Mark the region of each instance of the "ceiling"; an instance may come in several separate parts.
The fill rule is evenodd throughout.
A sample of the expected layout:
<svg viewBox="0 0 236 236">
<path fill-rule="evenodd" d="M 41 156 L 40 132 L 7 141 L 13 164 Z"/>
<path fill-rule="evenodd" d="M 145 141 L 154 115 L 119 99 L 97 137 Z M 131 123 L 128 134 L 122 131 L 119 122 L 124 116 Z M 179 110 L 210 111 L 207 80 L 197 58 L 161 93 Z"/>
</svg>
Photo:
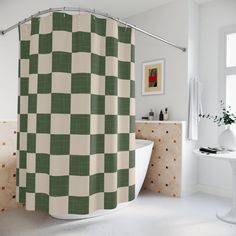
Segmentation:
<svg viewBox="0 0 236 236">
<path fill-rule="evenodd" d="M 60 2 L 60 7 L 63 3 L 66 6 L 70 5 L 74 5 L 82 7 L 95 9 L 98 10 L 109 13 L 113 15 L 121 18 L 125 18 L 131 16 L 147 11 L 151 9 L 167 3 L 172 1 L 174 0 L 68 0 L 58 0 L 52 0 L 49 2 Z"/>
<path fill-rule="evenodd" d="M 21 1 L 13 0 L 0 0 L 0 29 L 15 23 L 16 19 L 21 20 L 26 17 L 36 13 L 36 12 L 44 10 L 49 8 L 62 7 L 77 7 L 95 9 L 109 14 L 115 17 L 124 18 L 138 14 L 167 3 L 174 0 L 49 0 L 19 0 Z"/>
<path fill-rule="evenodd" d="M 200 4 L 203 4 L 207 2 L 214 1 L 212 0 L 196 0 L 194 1 Z"/>
<path fill-rule="evenodd" d="M 78 6 L 90 8 L 94 8 L 98 10 L 107 12 L 113 15 L 121 18 L 125 18 L 131 16 L 150 10 L 161 5 L 166 4 L 174 0 L 69 0 L 63 1 L 65 0 L 60 0 L 61 3 L 67 5 L 70 3 L 74 3 Z M 191 0 L 201 4 L 214 0 Z M 58 0 L 51 0 L 51 2 L 57 1 L 58 3 Z M 185 0 L 188 1 L 192 1 L 190 0 Z M 177 0 L 180 1 L 182 0 Z"/>
<path fill-rule="evenodd" d="M 45 0 L 23 0 L 19 1 L 13 0 L 0 0 L 0 25 L 9 25 L 15 23 L 16 19 L 20 20 L 25 17 L 35 13 L 40 10 L 44 10 L 49 8 L 66 6 L 88 8 L 99 10 L 103 12 L 106 12 L 116 17 L 123 18 L 127 18 L 134 15 L 150 10 L 164 4 L 165 4 L 170 2 L 174 0 L 49 0 L 51 1 Z M 193 0 L 201 4 L 212 0 Z M 4 19 L 8 20 L 4 24 Z M 185 0 L 190 2 L 191 0 Z M 18 9 L 22 9 L 19 12 Z M 8 19 L 12 19 L 12 22 Z M 182 1 L 178 0 L 176 1 Z"/>
</svg>

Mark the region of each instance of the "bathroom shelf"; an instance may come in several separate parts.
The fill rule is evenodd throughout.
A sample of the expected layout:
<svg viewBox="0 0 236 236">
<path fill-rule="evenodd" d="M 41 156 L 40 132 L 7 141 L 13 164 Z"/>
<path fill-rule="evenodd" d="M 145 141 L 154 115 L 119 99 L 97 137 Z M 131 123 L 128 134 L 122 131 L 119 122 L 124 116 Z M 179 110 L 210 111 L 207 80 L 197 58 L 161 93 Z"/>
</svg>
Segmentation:
<svg viewBox="0 0 236 236">
<path fill-rule="evenodd" d="M 137 123 L 165 123 L 163 124 L 168 123 L 166 124 L 170 123 L 173 124 L 171 123 L 183 124 L 181 123 L 186 123 L 186 121 L 175 121 L 169 120 L 165 121 L 153 120 L 136 120 Z"/>
</svg>

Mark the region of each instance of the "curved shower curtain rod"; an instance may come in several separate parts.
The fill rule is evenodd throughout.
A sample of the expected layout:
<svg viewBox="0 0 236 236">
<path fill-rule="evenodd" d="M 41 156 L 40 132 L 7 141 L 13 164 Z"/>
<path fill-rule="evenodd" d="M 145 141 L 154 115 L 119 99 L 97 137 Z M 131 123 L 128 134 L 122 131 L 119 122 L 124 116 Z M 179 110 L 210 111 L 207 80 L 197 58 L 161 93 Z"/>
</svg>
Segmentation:
<svg viewBox="0 0 236 236">
<path fill-rule="evenodd" d="M 35 14 L 30 16 L 31 17 L 26 18 L 23 20 L 9 27 L 4 30 L 0 30 L 0 35 L 4 35 L 10 31 L 16 28 L 20 25 L 25 23 L 29 21 L 34 17 L 53 12 L 64 11 L 72 11 L 87 12 L 102 16 L 108 18 L 112 19 L 126 26 L 126 27 L 130 27 L 136 30 L 149 36 L 167 44 L 181 50 L 181 51 L 186 52 L 187 49 L 184 47 L 179 46 L 174 43 L 167 40 L 163 38 L 153 34 L 136 26 L 122 20 L 117 17 L 114 17 L 106 13 L 93 9 L 76 7 L 61 7 L 57 8 L 50 8 L 46 10 L 40 11 Z"/>
</svg>

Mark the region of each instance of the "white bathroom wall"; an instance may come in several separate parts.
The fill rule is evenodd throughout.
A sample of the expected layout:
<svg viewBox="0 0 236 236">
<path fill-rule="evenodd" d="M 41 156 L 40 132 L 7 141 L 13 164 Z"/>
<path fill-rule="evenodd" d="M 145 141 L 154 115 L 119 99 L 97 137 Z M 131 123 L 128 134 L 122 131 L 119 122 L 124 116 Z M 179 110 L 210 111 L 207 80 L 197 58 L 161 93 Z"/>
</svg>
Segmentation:
<svg viewBox="0 0 236 236">
<path fill-rule="evenodd" d="M 205 113 L 218 113 L 219 89 L 219 33 L 221 28 L 228 25 L 236 24 L 236 0 L 216 0 L 208 2 L 199 6 L 195 4 L 190 0 L 175 0 L 140 14 L 127 18 L 127 21 L 168 39 L 182 46 L 188 46 L 187 54 L 137 32 L 136 38 L 136 110 L 138 119 L 149 112 L 152 107 L 156 113 L 167 106 L 170 113 L 170 119 L 175 120 L 187 120 L 188 100 L 188 79 L 192 76 L 199 75 L 204 87 L 203 94 L 203 105 Z M 15 30 L 0 39 L 0 120 L 16 120 L 17 71 L 18 45 L 18 32 Z M 205 159 L 191 159 L 191 161 L 188 166 L 189 173 L 194 173 L 189 179 L 191 183 L 196 183 L 195 172 L 198 166 L 198 176 L 199 187 L 201 190 L 224 195 L 229 195 L 231 190 L 231 175 L 229 166 L 224 162 Z M 0 0 L 0 28 L 4 28 L 20 20 L 29 15 L 46 8 L 66 5 L 67 6 L 78 6 L 78 1 L 74 0 L 69 2 L 65 0 L 37 1 L 23 0 L 19 1 L 11 0 Z M 149 61 L 159 58 L 165 58 L 166 65 L 165 72 L 165 93 L 162 95 L 146 96 L 141 96 L 142 62 Z M 211 145 L 217 145 L 218 128 L 210 122 L 201 120 L 200 125 L 200 140 L 198 144 L 206 146 Z M 98 1 L 92 1 L 80 0 L 79 6 L 94 8 L 109 12 L 116 15 L 119 11 L 114 9 L 124 8 L 124 16 L 130 13 L 126 10 L 129 6 L 119 1 L 115 1 L 116 7 L 111 8 L 108 3 L 106 8 L 102 8 Z M 200 42 L 197 41 L 200 32 Z M 197 60 L 200 46 L 200 54 Z"/>
<path fill-rule="evenodd" d="M 151 107 L 155 109 L 156 113 L 167 106 L 170 113 L 170 119 L 175 120 L 187 120 L 187 67 L 188 53 L 184 53 L 179 50 L 159 42 L 140 33 L 136 33 L 136 78 L 137 84 L 136 88 L 137 108 L 137 117 L 139 118 L 147 113 Z M 187 0 L 175 0 L 173 1 L 167 0 L 158 2 L 167 2 L 167 4 L 154 8 L 150 11 L 128 18 L 128 21 L 166 38 L 182 46 L 188 46 L 188 7 Z M 0 38 L 0 62 L 2 66 L 0 68 L 0 120 L 16 120 L 17 71 L 18 45 L 18 32 L 15 30 Z M 51 7 L 64 6 L 78 6 L 77 1 L 55 0 L 49 1 L 43 0 L 39 1 L 21 0 L 22 1 L 5 0 L 0 1 L 0 28 L 4 28 L 40 10 Z M 165 91 L 164 95 L 152 96 L 141 96 L 141 76 L 142 72 L 141 65 L 142 61 L 148 61 L 159 58 L 165 58 L 166 65 L 165 76 Z M 83 7 L 92 7 L 115 14 L 119 13 L 118 9 L 125 5 L 129 8 L 130 6 L 121 1 L 117 6 L 112 8 L 105 4 L 106 0 L 102 1 L 102 6 L 106 5 L 108 7 L 103 9 L 98 5 L 96 1 L 89 1 L 82 0 L 79 5 Z M 124 10 L 123 16 L 131 13 L 127 10 Z"/>
<path fill-rule="evenodd" d="M 127 21 L 144 28 L 154 33 L 170 40 L 178 44 L 188 48 L 186 54 L 174 48 L 147 37 L 137 32 L 136 37 L 136 115 L 138 119 L 147 114 L 151 108 L 158 114 L 162 108 L 169 107 L 170 119 L 186 121 L 188 116 L 188 82 L 190 77 L 198 75 L 199 71 L 199 6 L 194 1 L 182 0 L 176 0 L 147 12 L 128 18 Z M 154 60 L 160 58 L 164 58 L 166 63 L 165 74 L 165 90 L 164 95 L 142 96 L 142 62 Z M 182 176 L 182 181 L 183 187 L 182 191 L 183 195 L 187 195 L 196 191 L 198 178 L 197 177 L 197 172 L 198 161 L 196 157 L 191 153 L 195 143 L 185 140 L 183 147 Z"/>
<path fill-rule="evenodd" d="M 139 119 L 148 113 L 151 108 L 153 109 L 157 116 L 161 109 L 168 107 L 171 120 L 187 120 L 187 112 L 188 102 L 187 98 L 188 94 L 187 82 L 188 64 L 188 52 L 186 53 L 157 41 L 138 32 L 136 34 L 136 50 L 135 54 L 136 64 L 136 117 Z M 186 0 L 176 0 L 169 3 L 140 14 L 128 18 L 126 20 L 155 34 L 163 37 L 179 45 L 187 47 L 188 45 L 188 5 Z M 165 58 L 165 75 L 164 94 L 162 95 L 142 96 L 142 62 L 150 61 L 161 58 Z"/>
<path fill-rule="evenodd" d="M 16 29 L 3 36 L 5 37 L 0 36 L 0 101 L 0 120 L 16 120 L 17 108 L 17 92 L 18 70 L 18 30 Z M 50 7 L 60 6 L 64 3 L 67 1 L 57 1 L 59 0 L 48 1 L 44 0 L 40 1 L 34 1 L 26 0 L 16 1 L 10 0 L 8 1 L 4 0 L 0 0 L 0 29 L 5 28 L 35 13 L 40 10 L 46 9 Z"/>
<path fill-rule="evenodd" d="M 192 1 L 188 1 L 188 66 L 187 85 L 189 81 L 192 77 L 199 76 L 199 6 L 196 2 Z M 183 159 L 182 166 L 183 186 L 185 187 L 182 191 L 187 195 L 193 193 L 197 190 L 198 178 L 198 160 L 192 152 L 196 145 L 196 141 L 191 141 L 186 139 L 183 143 L 183 155 L 184 161 Z M 186 125 L 186 134 L 188 130 Z"/>
<path fill-rule="evenodd" d="M 186 121 L 188 108 L 188 81 L 189 77 L 195 74 L 197 65 L 197 57 L 198 27 L 196 29 L 198 12 L 196 4 L 188 4 L 193 1 L 183 0 L 166 0 L 167 4 L 156 7 L 153 6 L 153 9 L 126 19 L 127 21 L 165 38 L 177 44 L 188 48 L 187 52 L 183 52 L 170 46 L 137 32 L 136 37 L 136 108 L 138 119 L 149 112 L 150 108 L 154 109 L 156 116 L 162 108 L 168 107 L 171 120 L 179 120 Z M 17 74 L 18 42 L 18 32 L 15 30 L 5 36 L 0 38 L 0 74 L 0 120 L 16 120 Z M 0 4 L 0 28 L 4 28 L 38 11 L 46 8 L 66 5 L 67 6 L 78 6 L 74 0 L 66 4 L 67 1 L 54 0 L 50 1 L 43 0 L 39 1 L 34 1 L 34 5 L 30 0 L 15 1 L 11 0 L 7 1 L 3 0 Z M 141 96 L 142 62 L 154 60 L 160 58 L 165 58 L 165 86 L 163 95 L 145 96 Z M 183 167 L 185 179 L 185 185 L 189 187 L 184 192 L 192 192 L 197 182 L 197 160 L 188 154 L 186 163 Z M 81 1 L 79 6 L 86 7 L 96 8 L 110 13 L 116 15 L 115 7 L 112 7 L 113 11 L 109 10 L 109 5 L 106 10 L 95 4 L 91 5 L 96 1 Z M 130 7 L 123 2 L 117 7 Z"/>
<path fill-rule="evenodd" d="M 219 83 L 220 79 L 219 74 L 221 66 L 219 62 L 220 52 L 220 31 L 223 27 L 236 24 L 236 0 L 216 0 L 207 3 L 200 6 L 200 78 L 203 84 L 203 108 L 205 113 L 218 114 L 218 106 L 220 98 L 219 95 L 220 88 Z M 199 186 L 201 190 L 222 195 L 229 196 L 231 189 L 231 170 L 227 162 L 221 161 L 217 161 L 203 158 L 199 160 L 199 169 L 198 176 Z M 202 120 L 200 123 L 200 128 L 199 130 L 200 134 L 199 145 L 204 146 L 216 146 L 218 143 L 219 128 L 212 122 L 207 120 Z"/>
<path fill-rule="evenodd" d="M 127 1 L 125 0 L 113 1 L 111 6 L 111 0 L 79 0 L 81 1 L 75 0 L 39 0 L 41 1 L 33 0 L 0 0 L 0 29 L 4 29 L 9 26 L 41 10 L 47 9 L 51 7 L 58 7 L 69 6 L 90 8 L 106 12 L 118 17 L 123 18 L 133 14 L 137 14 L 137 12 L 145 11 L 155 6 L 155 7 L 173 0 L 149 0 L 149 5 L 142 1 L 131 0 Z M 0 108 L 0 120 L 16 120 L 17 107 L 17 94 L 18 54 L 18 30 L 15 29 L 3 37 L 0 35 Z"/>
<path fill-rule="evenodd" d="M 199 41 L 199 7 L 201 7 L 197 3 L 193 1 L 189 1 L 188 4 L 188 79 L 193 78 L 191 77 L 199 76 L 199 46 L 200 48 Z"/>
</svg>

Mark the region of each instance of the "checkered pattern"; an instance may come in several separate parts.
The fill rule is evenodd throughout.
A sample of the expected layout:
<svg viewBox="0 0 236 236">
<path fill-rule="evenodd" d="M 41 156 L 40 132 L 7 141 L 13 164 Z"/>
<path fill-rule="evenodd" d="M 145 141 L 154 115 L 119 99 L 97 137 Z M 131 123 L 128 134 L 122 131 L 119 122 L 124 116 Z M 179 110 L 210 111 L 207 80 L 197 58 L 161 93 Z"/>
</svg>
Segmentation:
<svg viewBox="0 0 236 236">
<path fill-rule="evenodd" d="M 42 210 L 54 214 L 87 214 L 99 209 L 114 209 L 118 203 L 134 200 L 135 195 L 134 181 L 135 151 L 134 143 L 135 139 L 134 54 L 134 32 L 129 28 L 118 26 L 114 20 L 98 18 L 90 14 L 71 15 L 62 13 L 54 13 L 49 16 L 41 18 L 33 18 L 31 24 L 21 25 L 19 29 L 20 41 L 18 116 L 18 145 L 17 180 L 17 200 L 25 204 L 27 210 Z"/>
</svg>

